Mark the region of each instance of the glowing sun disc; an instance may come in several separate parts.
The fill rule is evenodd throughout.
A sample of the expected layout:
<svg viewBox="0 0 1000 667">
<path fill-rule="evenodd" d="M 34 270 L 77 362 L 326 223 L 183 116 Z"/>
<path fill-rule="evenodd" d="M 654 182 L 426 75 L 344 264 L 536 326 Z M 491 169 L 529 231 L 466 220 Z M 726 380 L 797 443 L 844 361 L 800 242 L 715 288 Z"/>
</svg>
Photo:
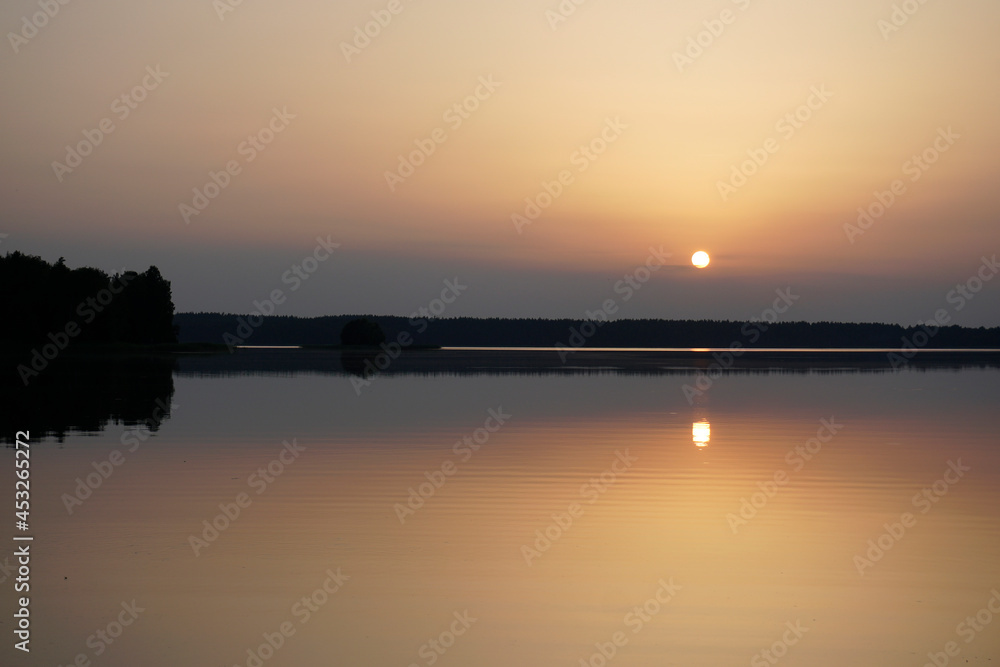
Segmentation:
<svg viewBox="0 0 1000 667">
<path fill-rule="evenodd" d="M 695 267 L 699 268 L 703 268 L 707 267 L 711 263 L 711 259 L 708 253 L 703 251 L 697 251 L 692 257 L 692 263 Z"/>
</svg>

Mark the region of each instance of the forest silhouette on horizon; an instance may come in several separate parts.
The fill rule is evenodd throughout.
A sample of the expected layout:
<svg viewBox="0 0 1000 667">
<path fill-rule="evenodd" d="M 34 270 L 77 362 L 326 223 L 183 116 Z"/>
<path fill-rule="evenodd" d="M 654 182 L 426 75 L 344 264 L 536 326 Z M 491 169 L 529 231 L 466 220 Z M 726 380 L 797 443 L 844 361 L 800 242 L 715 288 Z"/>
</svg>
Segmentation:
<svg viewBox="0 0 1000 667">
<path fill-rule="evenodd" d="M 910 326 L 880 323 L 633 319 L 609 320 L 476 317 L 449 318 L 382 316 L 359 314 L 304 317 L 276 315 L 213 313 L 175 313 L 170 283 L 154 265 L 141 273 L 133 271 L 111 274 L 92 267 L 69 269 L 62 257 L 54 263 L 16 251 L 0 256 L 0 308 L 10 324 L 0 332 L 0 343 L 9 348 L 68 343 L 146 345 L 196 343 L 232 346 L 232 341 L 255 346 L 336 345 L 356 340 L 350 335 L 342 339 L 346 326 L 359 320 L 376 324 L 387 343 L 402 342 L 401 347 L 416 346 L 468 347 L 659 348 L 785 348 L 1000 349 L 1000 327 Z"/>
</svg>

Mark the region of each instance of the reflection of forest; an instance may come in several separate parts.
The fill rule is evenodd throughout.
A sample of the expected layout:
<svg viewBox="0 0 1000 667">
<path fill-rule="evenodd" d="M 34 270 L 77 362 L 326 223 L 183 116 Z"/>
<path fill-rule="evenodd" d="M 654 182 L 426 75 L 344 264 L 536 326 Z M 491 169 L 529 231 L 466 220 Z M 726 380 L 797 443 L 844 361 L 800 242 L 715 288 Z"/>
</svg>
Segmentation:
<svg viewBox="0 0 1000 667">
<path fill-rule="evenodd" d="M 363 378 L 385 375 L 536 375 L 609 373 L 629 375 L 686 375 L 719 367 L 728 373 L 815 373 L 892 372 L 896 368 L 886 352 L 746 352 L 729 360 L 722 353 L 685 351 L 592 351 L 561 354 L 556 350 L 409 350 L 393 358 L 378 350 L 242 349 L 231 354 L 185 355 L 178 358 L 177 375 L 200 377 L 254 375 L 291 375 L 300 374 L 347 375 Z M 1000 352 L 928 352 L 918 353 L 906 363 L 910 369 L 1000 368 Z"/>
<path fill-rule="evenodd" d="M 169 415 L 174 391 L 173 375 L 192 377 L 224 377 L 311 374 L 349 376 L 371 380 L 379 375 L 456 376 L 491 375 L 577 375 L 598 374 L 686 376 L 699 372 L 710 372 L 719 363 L 714 353 L 686 351 L 630 352 L 613 351 L 569 353 L 564 361 L 557 350 L 434 350 L 408 351 L 391 360 L 376 350 L 242 349 L 232 354 L 171 355 L 167 354 L 67 354 L 58 358 L 25 388 L 9 359 L 3 359 L 0 383 L 0 440 L 11 445 L 16 431 L 30 430 L 32 439 L 52 437 L 60 440 L 71 432 L 100 432 L 115 422 L 124 427 L 147 423 L 153 431 L 157 430 L 156 420 Z M 896 370 L 884 352 L 817 353 L 747 352 L 725 368 L 724 373 L 745 374 L 820 373 L 890 373 Z M 923 352 L 909 361 L 908 367 L 914 370 L 977 368 L 1000 368 L 1000 353 L 953 353 Z"/>
<path fill-rule="evenodd" d="M 16 431 L 30 431 L 31 440 L 52 436 L 61 441 L 69 432 L 100 432 L 115 422 L 125 427 L 144 423 L 154 432 L 158 427 L 157 421 L 168 415 L 174 391 L 172 374 L 177 364 L 172 356 L 100 355 L 71 356 L 57 359 L 26 387 L 16 374 L 7 369 L 0 382 L 0 400 L 4 406 L 0 413 L 0 440 L 11 445 Z"/>
</svg>

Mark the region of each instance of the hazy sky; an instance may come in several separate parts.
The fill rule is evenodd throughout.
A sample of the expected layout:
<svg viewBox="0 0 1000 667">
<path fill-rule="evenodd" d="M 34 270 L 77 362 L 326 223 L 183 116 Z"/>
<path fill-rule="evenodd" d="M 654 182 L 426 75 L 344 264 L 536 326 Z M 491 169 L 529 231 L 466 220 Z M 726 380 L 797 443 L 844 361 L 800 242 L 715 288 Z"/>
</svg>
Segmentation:
<svg viewBox="0 0 1000 667">
<path fill-rule="evenodd" d="M 0 251 L 18 250 L 111 270 L 157 265 L 173 285 L 177 309 L 246 312 L 277 288 L 287 297 L 279 314 L 409 314 L 438 297 L 447 278 L 469 286 L 444 315 L 580 316 L 615 298 L 621 317 L 750 318 L 771 305 L 777 288 L 790 288 L 800 298 L 784 318 L 915 322 L 945 308 L 959 324 L 1000 326 L 1000 278 L 969 299 L 948 294 L 1000 251 L 1000 39 L 1000 5 L 995 0 L 895 1 L 664 0 L 509 0 L 487 3 L 447 0 L 283 0 L 177 0 L 162 2 L 11 0 L 0 5 L 2 100 Z M 627 302 L 614 285 L 648 261 L 651 247 L 671 253 L 670 265 L 659 270 Z M 318 236 L 341 246 L 305 280 L 286 273 L 316 249 Z M 711 252 L 713 264 L 700 272 L 689 265 L 696 249 Z M 859 207 L 879 212 L 858 228 Z"/>
</svg>

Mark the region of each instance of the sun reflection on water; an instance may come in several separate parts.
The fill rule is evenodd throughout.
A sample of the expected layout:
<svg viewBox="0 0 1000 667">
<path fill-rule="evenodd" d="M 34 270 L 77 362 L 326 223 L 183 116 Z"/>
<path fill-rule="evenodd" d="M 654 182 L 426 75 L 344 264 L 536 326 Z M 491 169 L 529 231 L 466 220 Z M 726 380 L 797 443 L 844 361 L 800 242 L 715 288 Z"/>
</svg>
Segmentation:
<svg viewBox="0 0 1000 667">
<path fill-rule="evenodd" d="M 707 447 L 710 441 L 711 435 L 711 425 L 707 419 L 703 419 L 693 423 L 692 432 L 694 444 L 698 447 L 701 448 Z"/>
</svg>

